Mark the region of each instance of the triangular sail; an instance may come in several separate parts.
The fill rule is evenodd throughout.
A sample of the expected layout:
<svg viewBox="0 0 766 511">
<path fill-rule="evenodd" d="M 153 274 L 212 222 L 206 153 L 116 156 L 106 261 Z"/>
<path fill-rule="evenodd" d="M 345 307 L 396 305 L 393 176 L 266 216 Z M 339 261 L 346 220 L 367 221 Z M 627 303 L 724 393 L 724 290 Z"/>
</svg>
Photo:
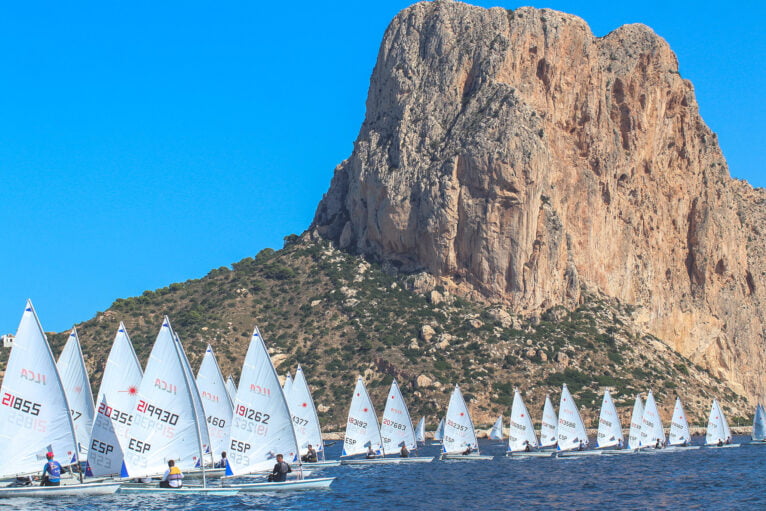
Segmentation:
<svg viewBox="0 0 766 511">
<path fill-rule="evenodd" d="M 236 399 L 234 405 L 234 418 L 230 434 L 231 438 L 227 452 L 229 461 L 227 475 L 239 475 L 273 469 L 277 454 L 282 454 L 287 462 L 296 461 L 298 456 L 297 442 L 292 425 L 291 415 L 276 372 L 257 326 L 252 335 L 249 347 L 245 358 Z"/>
<path fill-rule="evenodd" d="M 168 318 L 165 317 L 149 357 L 144 375 L 139 386 L 133 412 L 133 420 L 129 433 L 130 437 L 124 458 L 123 477 L 140 477 L 162 474 L 167 468 L 167 462 L 172 459 L 181 470 L 193 469 L 201 457 L 200 436 L 194 403 L 187 380 L 186 365 Z"/>
<path fill-rule="evenodd" d="M 237 388 L 236 384 L 232 375 L 229 375 L 226 381 L 226 386 L 230 399 L 234 402 L 237 392 Z"/>
<path fill-rule="evenodd" d="M 559 418 L 557 434 L 557 446 L 559 450 L 570 450 L 587 446 L 589 442 L 587 436 L 586 430 L 578 409 L 565 383 L 563 386 L 559 409 Z"/>
<path fill-rule="evenodd" d="M 198 427 L 201 438 L 203 454 L 210 454 L 212 457 L 211 448 L 211 443 L 209 429 L 207 423 L 204 419 L 206 417 L 204 408 L 198 387 L 190 364 L 177 333 L 173 332 L 177 344 L 177 348 L 184 367 L 185 377 L 191 387 L 190 394 L 194 408 L 195 416 L 201 418 Z"/>
<path fill-rule="evenodd" d="M 602 401 L 602 405 L 599 420 L 599 424 L 597 436 L 597 447 L 602 448 L 618 446 L 622 446 L 624 439 L 622 431 L 621 423 L 609 390 L 606 390 Z"/>
<path fill-rule="evenodd" d="M 706 436 L 706 445 L 715 445 L 719 443 L 725 443 L 727 439 L 726 431 L 724 423 L 724 417 L 717 399 L 714 399 L 712 404 L 707 427 Z"/>
<path fill-rule="evenodd" d="M 344 440 L 342 455 L 349 456 L 368 452 L 369 446 L 377 454 L 383 453 L 381 435 L 375 411 L 361 376 L 357 380 L 349 411 Z"/>
<path fill-rule="evenodd" d="M 753 422 L 753 428 L 751 437 L 753 441 L 762 441 L 766 440 L 766 414 L 762 405 L 759 403 L 756 407 Z"/>
<path fill-rule="evenodd" d="M 679 397 L 677 397 L 674 408 L 669 435 L 669 445 L 683 445 L 689 443 L 691 440 L 691 436 L 689 426 L 683 406 Z"/>
<path fill-rule="evenodd" d="M 442 449 L 445 454 L 452 454 L 465 452 L 469 449 L 478 449 L 478 443 L 471 417 L 459 386 L 456 386 L 451 395 L 449 404 L 445 420 L 444 437 L 442 441 Z"/>
<path fill-rule="evenodd" d="M 540 434 L 540 445 L 542 448 L 555 446 L 557 441 L 558 418 L 549 395 L 546 395 L 543 412 Z"/>
<path fill-rule="evenodd" d="M 439 423 L 434 433 L 433 438 L 434 441 L 443 441 L 445 423 L 445 419 L 443 418 L 442 418 Z"/>
<path fill-rule="evenodd" d="M 127 450 L 130 438 L 129 431 L 134 418 L 133 413 L 137 392 L 144 374 L 124 325 L 121 322 L 107 359 L 97 399 L 98 407 L 93 426 L 88 463 L 92 474 L 97 477 L 120 474 L 124 452 Z"/>
<path fill-rule="evenodd" d="M 299 364 L 291 384 L 289 396 L 286 396 L 292 417 L 293 426 L 300 454 L 304 456 L 308 451 L 308 445 L 312 445 L 320 458 L 324 458 L 324 447 L 320 425 L 314 402 L 303 370 Z"/>
<path fill-rule="evenodd" d="M 503 418 L 501 414 L 495 422 L 489 434 L 489 438 L 493 440 L 498 440 L 502 441 L 503 437 L 503 430 L 502 432 L 503 424 Z"/>
<path fill-rule="evenodd" d="M 208 345 L 196 379 L 197 386 L 204 411 L 204 415 L 210 439 L 210 449 L 215 459 L 219 458 L 221 452 L 227 449 L 226 444 L 231 426 L 233 413 L 233 404 L 228 394 L 225 383 L 212 347 Z"/>
<path fill-rule="evenodd" d="M 644 411 L 644 404 L 640 395 L 636 395 L 631 420 L 629 432 L 628 445 L 630 449 L 638 449 L 641 445 L 641 429 Z"/>
<path fill-rule="evenodd" d="M 8 360 L 0 392 L 0 442 L 0 476 L 5 477 L 23 473 L 39 472 L 46 459 L 45 454 L 51 450 L 65 465 L 76 456 L 76 443 L 70 408 L 51 350 L 31 302 L 27 301 Z"/>
<path fill-rule="evenodd" d="M 538 441 L 536 437 L 533 424 L 530 415 L 518 389 L 516 389 L 514 395 L 511 412 L 508 451 L 515 452 L 525 451 L 528 447 L 535 450 L 538 446 Z"/>
<path fill-rule="evenodd" d="M 387 398 L 382 420 L 380 431 L 382 442 L 384 452 L 393 453 L 401 449 L 402 446 L 406 446 L 408 450 L 413 450 L 417 449 L 417 443 L 409 412 L 398 385 L 397 381 L 393 379 Z"/>
<path fill-rule="evenodd" d="M 725 441 L 728 443 L 730 443 L 732 439 L 732 434 L 727 420 L 722 408 L 719 402 L 719 409 L 721 416 L 723 424 L 724 429 Z"/>
<path fill-rule="evenodd" d="M 640 442 L 642 446 L 655 446 L 659 444 L 660 448 L 664 446 L 666 442 L 663 427 L 652 391 L 649 391 L 646 401 L 641 423 Z"/>
<path fill-rule="evenodd" d="M 415 428 L 415 433 L 416 441 L 421 443 L 425 442 L 425 417 L 422 417 Z"/>
<path fill-rule="evenodd" d="M 73 328 L 64 347 L 58 359 L 57 366 L 67 397 L 70 407 L 81 459 L 87 457 L 88 449 L 95 413 L 95 409 L 91 387 L 84 361 L 77 331 Z"/>
<path fill-rule="evenodd" d="M 291 388 L 292 388 L 293 380 L 289 372 L 287 373 L 283 386 L 283 392 L 285 396 L 288 400 L 288 405 L 290 404 L 290 400 L 289 400 Z"/>
</svg>

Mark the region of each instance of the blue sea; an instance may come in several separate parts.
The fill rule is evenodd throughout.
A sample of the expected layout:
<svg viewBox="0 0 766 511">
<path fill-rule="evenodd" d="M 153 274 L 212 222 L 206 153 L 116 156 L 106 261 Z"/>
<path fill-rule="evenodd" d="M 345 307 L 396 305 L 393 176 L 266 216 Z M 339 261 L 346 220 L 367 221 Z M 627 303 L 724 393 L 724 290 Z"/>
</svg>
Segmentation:
<svg viewBox="0 0 766 511">
<path fill-rule="evenodd" d="M 484 440 L 480 443 L 482 454 L 498 454 L 493 461 L 437 461 L 427 464 L 332 467 L 311 475 L 337 477 L 330 489 L 285 493 L 243 494 L 233 497 L 200 497 L 169 495 L 140 496 L 118 495 L 47 502 L 29 499 L 6 500 L 0 503 L 1 509 L 90 510 L 245 510 L 303 509 L 376 510 L 418 509 L 457 510 L 543 509 L 612 510 L 655 509 L 766 509 L 766 446 L 746 446 L 723 449 L 702 449 L 690 451 L 565 459 L 532 458 L 528 459 L 510 459 L 503 456 L 504 447 L 498 443 Z M 337 459 L 341 447 L 339 443 L 327 448 L 328 458 Z M 438 455 L 439 447 L 434 445 L 421 449 L 418 455 Z M 735 437 L 735 442 L 746 442 L 749 438 Z"/>
</svg>

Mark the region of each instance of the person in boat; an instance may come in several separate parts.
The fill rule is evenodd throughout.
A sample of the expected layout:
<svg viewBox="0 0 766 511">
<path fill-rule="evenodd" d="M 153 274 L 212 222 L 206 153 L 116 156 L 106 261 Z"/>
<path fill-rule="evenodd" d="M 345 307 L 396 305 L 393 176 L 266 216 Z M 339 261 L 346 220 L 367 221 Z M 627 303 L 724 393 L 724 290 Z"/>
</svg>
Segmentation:
<svg viewBox="0 0 766 511">
<path fill-rule="evenodd" d="M 585 446 L 583 441 L 581 440 L 580 439 L 578 447 L 578 451 L 581 451 L 585 450 Z"/>
<path fill-rule="evenodd" d="M 308 446 L 307 453 L 301 457 L 301 461 L 311 463 L 316 463 L 318 460 L 317 452 L 310 443 Z"/>
<path fill-rule="evenodd" d="M 227 455 L 225 451 L 221 451 L 221 459 L 217 462 L 215 463 L 214 468 L 226 468 L 228 464 Z"/>
<path fill-rule="evenodd" d="M 618 449 L 622 449 L 623 447 L 623 441 L 622 439 L 618 439 L 618 441 L 617 445 Z"/>
<path fill-rule="evenodd" d="M 54 455 L 51 451 L 46 454 L 47 463 L 44 466 L 41 481 L 41 486 L 60 486 L 60 480 L 62 468 L 59 462 L 54 459 Z"/>
<path fill-rule="evenodd" d="M 473 447 L 469 444 L 466 449 L 466 450 L 462 452 L 462 455 L 466 456 L 471 454 L 473 449 L 471 448 Z"/>
<path fill-rule="evenodd" d="M 524 442 L 525 446 L 524 451 L 527 452 L 531 452 L 531 447 L 528 441 L 526 441 Z"/>
<path fill-rule="evenodd" d="M 368 448 L 366 455 L 366 459 L 373 459 L 377 457 L 376 453 L 375 452 L 370 445 Z"/>
<path fill-rule="evenodd" d="M 10 486 L 12 487 L 16 487 L 31 486 L 33 483 L 33 478 L 30 474 L 26 476 L 17 476 L 16 478 Z"/>
<path fill-rule="evenodd" d="M 658 439 L 656 440 L 655 449 L 662 449 L 662 447 L 663 447 L 660 439 Z"/>
<path fill-rule="evenodd" d="M 174 460 L 168 460 L 168 469 L 165 473 L 159 484 L 160 488 L 182 488 L 182 480 L 184 476 L 180 469 L 181 468 L 176 467 Z"/>
<path fill-rule="evenodd" d="M 717 445 L 718 447 L 722 447 L 724 444 L 723 440 L 719 438 Z"/>
<path fill-rule="evenodd" d="M 731 437 L 727 437 L 726 441 L 726 445 L 730 445 L 731 443 Z"/>
<path fill-rule="evenodd" d="M 278 454 L 276 457 L 277 462 L 274 467 L 268 479 L 269 482 L 285 482 L 287 479 L 287 474 L 292 472 L 291 468 L 288 463 L 285 462 L 282 454 Z"/>
<path fill-rule="evenodd" d="M 409 456 L 409 451 L 404 443 L 402 446 L 400 452 L 400 457 L 403 458 L 408 458 Z"/>
</svg>

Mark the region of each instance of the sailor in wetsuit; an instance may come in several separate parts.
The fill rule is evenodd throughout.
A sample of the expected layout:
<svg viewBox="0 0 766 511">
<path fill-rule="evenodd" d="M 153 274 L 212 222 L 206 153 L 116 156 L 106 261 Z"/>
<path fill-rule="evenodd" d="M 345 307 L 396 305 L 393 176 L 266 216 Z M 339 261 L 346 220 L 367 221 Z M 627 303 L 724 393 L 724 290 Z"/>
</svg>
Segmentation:
<svg viewBox="0 0 766 511">
<path fill-rule="evenodd" d="M 276 457 L 277 462 L 274 467 L 272 473 L 268 479 L 271 482 L 285 482 L 287 478 L 287 474 L 292 471 L 288 463 L 285 462 L 282 454 L 278 454 Z"/>
</svg>

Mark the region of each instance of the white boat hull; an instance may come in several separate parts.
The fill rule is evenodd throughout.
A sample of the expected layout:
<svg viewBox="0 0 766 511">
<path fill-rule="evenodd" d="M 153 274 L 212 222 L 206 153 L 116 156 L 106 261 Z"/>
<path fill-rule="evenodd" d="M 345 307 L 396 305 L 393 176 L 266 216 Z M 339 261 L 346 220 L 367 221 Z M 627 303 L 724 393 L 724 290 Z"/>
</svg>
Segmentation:
<svg viewBox="0 0 766 511">
<path fill-rule="evenodd" d="M 740 447 L 741 444 L 727 444 L 720 446 L 713 444 L 715 445 L 705 445 L 706 448 L 717 448 L 715 449 L 722 448 L 733 448 Z"/>
<path fill-rule="evenodd" d="M 325 460 L 327 461 L 309 462 L 303 462 L 303 466 L 307 468 L 314 469 L 326 468 L 340 466 L 342 462 L 339 460 Z"/>
<path fill-rule="evenodd" d="M 205 468 L 205 477 L 212 478 L 221 477 L 225 475 L 225 468 L 213 468 L 209 469 Z M 201 479 L 203 475 L 200 469 L 187 470 L 189 471 L 184 472 L 184 477 L 187 478 Z"/>
<path fill-rule="evenodd" d="M 232 485 L 226 487 L 236 489 L 241 492 L 281 491 L 289 491 L 315 489 L 327 488 L 331 485 L 335 478 L 317 478 L 313 479 L 306 479 L 294 481 L 254 483 Z"/>
<path fill-rule="evenodd" d="M 507 452 L 506 456 L 513 458 L 517 458 L 540 457 L 549 458 L 554 456 L 554 451 L 532 451 L 528 452 L 524 451 L 520 451 L 518 452 Z"/>
<path fill-rule="evenodd" d="M 697 445 L 682 446 L 678 445 L 679 446 L 669 446 L 662 451 L 677 452 L 678 452 L 690 450 L 696 450 L 701 448 L 703 446 Z"/>
<path fill-rule="evenodd" d="M 491 460 L 495 457 L 491 455 L 473 455 L 451 454 L 443 454 L 441 457 L 442 460 L 447 460 L 470 461 L 484 461 Z"/>
<path fill-rule="evenodd" d="M 35 497 L 61 497 L 72 496 L 95 495 L 107 495 L 116 493 L 120 487 L 119 483 L 114 482 L 110 483 L 76 484 L 57 486 L 49 486 L 45 487 L 39 486 L 32 486 L 10 487 L 0 488 L 0 498 Z"/>
<path fill-rule="evenodd" d="M 400 458 L 400 464 L 415 463 L 429 463 L 433 461 L 435 457 L 409 457 L 407 458 Z"/>
<path fill-rule="evenodd" d="M 617 455 L 632 454 L 636 454 L 639 452 L 638 449 L 632 449 L 627 448 L 623 449 L 600 449 L 600 452 L 604 455 Z"/>
<path fill-rule="evenodd" d="M 404 458 L 388 458 L 380 457 L 382 458 L 362 459 L 345 459 L 340 461 L 341 465 L 364 465 L 387 464 L 397 464 L 401 463 Z"/>
<path fill-rule="evenodd" d="M 588 450 L 584 450 L 582 451 L 559 451 L 556 453 L 556 457 L 579 457 L 598 456 L 602 455 L 604 451 Z"/>
<path fill-rule="evenodd" d="M 193 494 L 199 494 L 221 496 L 234 496 L 240 491 L 236 488 L 218 488 L 190 486 L 184 486 L 180 488 L 161 488 L 157 486 L 150 486 L 143 484 L 123 484 L 119 490 L 119 494 L 132 494 L 141 493 L 145 494 L 158 493 Z"/>
</svg>

